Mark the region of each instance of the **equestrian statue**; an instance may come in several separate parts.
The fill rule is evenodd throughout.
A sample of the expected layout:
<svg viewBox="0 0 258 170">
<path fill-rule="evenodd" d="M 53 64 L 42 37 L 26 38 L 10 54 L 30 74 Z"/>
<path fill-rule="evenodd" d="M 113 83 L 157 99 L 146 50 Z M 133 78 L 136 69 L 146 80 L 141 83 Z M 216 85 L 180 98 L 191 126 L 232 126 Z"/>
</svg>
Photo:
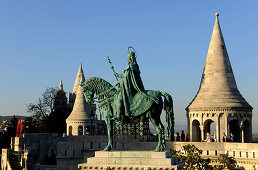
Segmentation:
<svg viewBox="0 0 258 170">
<path fill-rule="evenodd" d="M 100 113 L 104 119 L 107 126 L 108 138 L 108 144 L 104 150 L 109 152 L 112 148 L 113 140 L 113 121 L 118 120 L 123 122 L 127 122 L 132 119 L 140 117 L 145 117 L 150 119 L 152 123 L 155 127 L 158 134 L 158 144 L 155 151 L 164 151 L 165 147 L 165 140 L 164 127 L 160 119 L 160 117 L 163 107 L 166 113 L 166 120 L 168 127 L 168 137 L 169 141 L 173 141 L 174 129 L 174 123 L 173 102 L 172 97 L 168 94 L 164 92 L 157 91 L 151 90 L 145 90 L 145 89 L 140 76 L 140 70 L 136 60 L 137 56 L 136 51 L 132 47 L 128 47 L 128 53 L 127 58 L 128 64 L 125 69 L 123 74 L 119 74 L 115 72 L 113 67 L 109 58 L 108 59 L 114 74 L 117 79 L 117 83 L 113 86 L 108 82 L 100 78 L 94 77 L 88 79 L 84 82 L 81 82 L 80 86 L 81 86 L 86 102 L 92 103 L 97 99 L 99 109 Z M 162 100 L 162 96 L 164 97 L 164 101 Z"/>
</svg>

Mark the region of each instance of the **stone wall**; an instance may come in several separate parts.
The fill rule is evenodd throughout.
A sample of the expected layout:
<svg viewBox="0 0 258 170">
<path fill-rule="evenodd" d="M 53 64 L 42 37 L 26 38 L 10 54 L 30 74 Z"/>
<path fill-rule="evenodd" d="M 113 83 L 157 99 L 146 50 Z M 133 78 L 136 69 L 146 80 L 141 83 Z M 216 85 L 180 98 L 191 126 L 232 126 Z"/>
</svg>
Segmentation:
<svg viewBox="0 0 258 170">
<path fill-rule="evenodd" d="M 9 161 L 9 150 L 11 149 L 2 149 L 1 164 L 1 169 L 4 170 L 11 170 L 12 169 Z"/>
<path fill-rule="evenodd" d="M 21 137 L 12 137 L 11 140 L 11 149 L 16 152 L 15 153 L 18 157 L 19 162 L 20 160 L 20 164 L 24 169 L 31 168 L 35 168 L 36 164 L 39 165 L 44 164 L 47 158 L 51 156 L 51 154 L 57 154 L 57 144 L 60 139 L 57 134 L 53 133 L 49 134 L 50 133 L 27 133 L 29 134 L 25 134 Z M 1 162 L 4 164 L 0 166 L 8 167 L 9 161 L 9 157 L 8 150 L 11 150 L 9 149 L 2 149 L 2 155 Z"/>
<path fill-rule="evenodd" d="M 25 154 L 20 154 L 20 160 L 23 160 L 22 167 L 32 166 L 35 162 L 41 163 L 49 153 L 53 149 L 56 155 L 57 161 L 57 169 L 67 170 L 76 169 L 79 163 L 85 163 L 88 157 L 94 156 L 95 151 L 103 150 L 107 143 L 107 136 L 69 136 L 61 139 L 53 134 L 27 134 L 23 137 L 19 137 L 13 138 L 11 147 L 18 152 L 22 152 Z M 227 154 L 236 159 L 239 165 L 247 169 L 258 168 L 258 143 L 240 143 L 224 142 L 226 143 L 218 142 L 167 142 L 166 150 L 174 149 L 179 151 L 183 145 L 192 144 L 203 151 L 203 156 L 211 158 L 215 160 L 222 154 Z M 114 150 L 148 150 L 152 151 L 157 147 L 157 142 L 140 142 L 132 137 L 128 136 L 116 136 L 114 140 Z M 7 149 L 2 149 L 2 166 L 8 166 Z M 44 168 L 45 165 L 38 164 L 37 168 Z"/>
<path fill-rule="evenodd" d="M 216 159 L 222 154 L 227 154 L 232 157 L 236 159 L 239 165 L 247 169 L 253 168 L 254 167 L 258 168 L 258 143 L 240 143 L 224 142 L 226 143 L 218 142 L 167 142 L 166 149 L 167 150 L 173 149 L 177 150 L 181 150 L 181 147 L 187 144 L 192 144 L 204 151 L 202 156 L 211 158 Z M 103 150 L 107 143 L 107 136 L 76 136 L 68 138 L 64 141 L 58 143 L 57 151 L 58 153 L 57 157 L 58 167 L 64 169 L 62 170 L 75 168 L 78 163 L 85 163 L 88 157 L 93 156 L 96 150 Z M 127 136 L 121 136 L 114 140 L 114 150 L 149 150 L 151 151 L 155 149 L 157 145 L 157 142 L 140 142 L 131 137 Z"/>
</svg>

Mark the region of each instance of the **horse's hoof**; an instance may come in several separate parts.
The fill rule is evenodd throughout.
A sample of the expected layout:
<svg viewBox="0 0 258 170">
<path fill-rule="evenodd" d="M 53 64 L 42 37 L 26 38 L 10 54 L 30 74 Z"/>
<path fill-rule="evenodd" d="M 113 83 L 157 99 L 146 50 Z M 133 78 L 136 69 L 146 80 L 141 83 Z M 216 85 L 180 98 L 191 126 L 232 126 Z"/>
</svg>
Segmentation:
<svg viewBox="0 0 258 170">
<path fill-rule="evenodd" d="M 106 146 L 104 150 L 105 151 L 110 151 L 111 149 L 111 147 L 110 146 Z"/>
<path fill-rule="evenodd" d="M 157 152 L 161 152 L 162 151 L 160 147 L 156 147 L 155 151 Z"/>
<path fill-rule="evenodd" d="M 158 146 L 157 146 L 155 150 L 157 152 L 161 152 L 165 150 L 164 147 Z"/>
</svg>

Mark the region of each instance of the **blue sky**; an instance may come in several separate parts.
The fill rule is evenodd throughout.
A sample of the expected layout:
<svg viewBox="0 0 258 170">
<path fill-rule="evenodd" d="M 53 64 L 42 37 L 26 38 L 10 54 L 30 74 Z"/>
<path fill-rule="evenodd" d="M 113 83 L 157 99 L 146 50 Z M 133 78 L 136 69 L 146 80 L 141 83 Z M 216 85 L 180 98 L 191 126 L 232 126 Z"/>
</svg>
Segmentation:
<svg viewBox="0 0 258 170">
<path fill-rule="evenodd" d="M 80 0 L 74 1 L 47 0 L 1 1 L 0 2 L 0 93 L 0 115 L 26 114 L 26 104 L 36 101 L 46 87 L 58 86 L 61 77 L 66 92 L 71 91 L 73 86 L 80 62 L 82 62 L 86 78 L 94 76 L 101 77 L 114 84 L 115 80 L 106 57 L 110 56 L 116 71 L 121 73 L 126 65 L 126 59 L 127 47 L 131 45 L 136 49 L 142 78 L 146 89 L 153 89 L 168 92 L 174 97 L 176 124 L 186 124 L 185 108 L 191 101 L 197 92 L 199 86 L 215 18 L 215 12 L 220 12 L 220 23 L 231 62 L 239 90 L 248 102 L 254 107 L 253 116 L 253 131 L 258 128 L 258 124 L 254 123 L 258 120 L 257 112 L 258 106 L 258 55 L 257 51 L 258 45 L 258 1 L 237 1 L 233 0 L 221 1 L 153 1 L 149 0 L 113 1 L 92 1 Z"/>
</svg>

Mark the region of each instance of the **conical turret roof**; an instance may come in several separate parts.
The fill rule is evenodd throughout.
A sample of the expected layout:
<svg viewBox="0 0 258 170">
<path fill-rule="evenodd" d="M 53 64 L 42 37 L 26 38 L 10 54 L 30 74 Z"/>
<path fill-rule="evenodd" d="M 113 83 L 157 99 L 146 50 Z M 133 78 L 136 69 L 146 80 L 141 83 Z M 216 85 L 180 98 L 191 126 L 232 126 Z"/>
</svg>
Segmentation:
<svg viewBox="0 0 258 170">
<path fill-rule="evenodd" d="M 73 94 L 77 94 L 77 90 L 79 86 L 80 82 L 81 84 L 81 79 L 82 81 L 86 81 L 85 80 L 84 74 L 82 68 L 82 63 L 80 63 L 79 69 L 77 75 L 73 88 L 72 92 Z"/>
<path fill-rule="evenodd" d="M 208 109 L 225 108 L 230 109 L 234 108 L 238 108 L 253 109 L 244 98 L 243 98 L 238 89 L 236 83 L 230 62 L 221 30 L 218 17 L 220 15 L 216 12 L 216 18 L 214 27 L 209 47 L 205 65 L 203 72 L 202 78 L 198 93 L 190 104 L 186 109 Z"/>
<path fill-rule="evenodd" d="M 89 104 L 87 104 L 82 91 L 81 87 L 79 86 L 77 90 L 77 93 L 75 101 L 72 112 L 66 120 L 67 121 L 85 121 L 90 119 L 90 112 L 91 110 Z"/>
</svg>

